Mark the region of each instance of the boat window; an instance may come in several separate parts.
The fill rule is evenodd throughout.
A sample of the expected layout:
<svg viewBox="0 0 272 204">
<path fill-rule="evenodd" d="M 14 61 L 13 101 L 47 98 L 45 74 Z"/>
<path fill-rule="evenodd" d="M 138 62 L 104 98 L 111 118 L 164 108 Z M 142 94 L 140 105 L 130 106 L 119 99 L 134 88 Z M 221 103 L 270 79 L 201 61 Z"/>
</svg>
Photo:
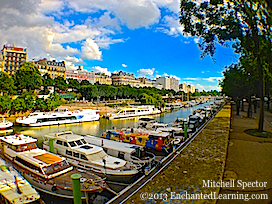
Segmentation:
<svg viewBox="0 0 272 204">
<path fill-rule="evenodd" d="M 72 120 L 76 120 L 77 118 L 74 116 L 71 117 Z"/>
<path fill-rule="evenodd" d="M 72 151 L 66 150 L 66 154 L 70 156 L 72 156 Z"/>
<path fill-rule="evenodd" d="M 52 166 L 47 166 L 49 167 L 43 167 L 43 172 L 44 170 L 45 174 L 49 174 L 54 171 L 54 170 Z"/>
<path fill-rule="evenodd" d="M 54 164 L 53 167 L 55 171 L 58 171 L 63 167 L 59 164 L 61 163 L 56 163 L 58 164 Z"/>
<path fill-rule="evenodd" d="M 79 158 L 79 153 L 73 152 L 73 157 Z"/>
<path fill-rule="evenodd" d="M 68 146 L 67 142 L 64 142 L 63 145 L 67 147 L 68 147 Z"/>
<path fill-rule="evenodd" d="M 77 145 L 82 145 L 82 144 L 81 140 L 76 140 L 78 141 L 75 141 Z"/>
<path fill-rule="evenodd" d="M 28 149 L 26 144 L 24 144 L 19 147 L 21 147 L 21 151 L 26 151 Z"/>
<path fill-rule="evenodd" d="M 82 154 L 81 153 L 80 158 L 84 160 L 88 160 L 86 156 Z"/>
<path fill-rule="evenodd" d="M 26 167 L 31 168 L 29 169 L 34 170 L 39 173 L 42 173 L 41 169 L 38 167 L 22 159 L 18 157 L 16 157 L 15 160 L 20 163 Z"/>
<path fill-rule="evenodd" d="M 37 119 L 37 123 L 45 122 L 43 120 L 43 119 Z"/>
<path fill-rule="evenodd" d="M 59 119 L 57 118 L 48 118 L 48 121 L 57 121 Z"/>
<path fill-rule="evenodd" d="M 28 149 L 36 149 L 37 148 L 36 143 L 29 143 L 28 145 Z"/>
<path fill-rule="evenodd" d="M 124 159 L 125 154 L 123 152 L 119 152 L 118 154 L 118 158 L 123 159 Z M 115 162 L 114 161 L 114 163 L 115 163 Z"/>
<path fill-rule="evenodd" d="M 72 147 L 73 147 L 77 146 L 75 142 L 73 141 L 68 143 L 70 144 L 69 145 Z"/>
<path fill-rule="evenodd" d="M 81 139 L 81 142 L 84 144 L 88 143 L 83 139 Z"/>
<path fill-rule="evenodd" d="M 58 141 L 57 139 L 56 144 L 61 145 L 62 145 L 63 142 L 59 140 Z"/>
</svg>

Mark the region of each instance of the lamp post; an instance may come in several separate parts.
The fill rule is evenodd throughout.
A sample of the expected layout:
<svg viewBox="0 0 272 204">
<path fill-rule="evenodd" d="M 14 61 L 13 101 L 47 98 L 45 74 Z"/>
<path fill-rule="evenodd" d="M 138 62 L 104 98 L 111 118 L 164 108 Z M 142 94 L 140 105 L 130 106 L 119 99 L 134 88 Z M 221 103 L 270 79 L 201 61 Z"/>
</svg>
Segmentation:
<svg viewBox="0 0 272 204">
<path fill-rule="evenodd" d="M 249 87 L 249 96 L 248 105 L 249 103 L 248 112 L 248 117 L 251 117 L 252 115 L 251 100 L 251 89 L 250 78 L 251 74 L 249 72 L 248 74 L 249 80 L 248 78 L 249 84 L 248 83 Z"/>
</svg>

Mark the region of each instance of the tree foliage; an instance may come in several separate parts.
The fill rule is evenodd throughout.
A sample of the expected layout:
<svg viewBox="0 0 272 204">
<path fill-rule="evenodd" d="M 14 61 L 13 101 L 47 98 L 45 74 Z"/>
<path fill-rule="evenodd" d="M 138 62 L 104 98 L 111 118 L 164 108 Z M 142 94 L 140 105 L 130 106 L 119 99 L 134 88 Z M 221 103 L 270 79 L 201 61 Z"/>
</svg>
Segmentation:
<svg viewBox="0 0 272 204">
<path fill-rule="evenodd" d="M 11 76 L 10 77 L 7 73 L 3 72 L 0 72 L 0 92 L 4 93 L 11 94 L 15 93 L 15 89 L 16 87 L 14 86 L 14 82 Z"/>
<path fill-rule="evenodd" d="M 218 44 L 222 46 L 228 46 L 228 42 L 234 42 L 233 47 L 236 52 L 241 54 L 240 62 L 243 68 L 249 73 L 248 69 L 252 70 L 258 77 L 260 88 L 261 105 L 259 125 L 259 131 L 263 131 L 264 113 L 263 103 L 265 86 L 265 77 L 269 77 L 272 69 L 272 57 L 271 53 L 272 31 L 272 12 L 265 0 L 212 0 L 200 3 L 198 1 L 188 0 L 182 0 L 181 3 L 180 22 L 184 27 L 184 32 L 188 35 L 200 38 L 200 42 L 198 45 L 202 52 L 201 55 L 202 58 L 209 54 L 214 61 L 216 48 Z"/>
<path fill-rule="evenodd" d="M 17 88 L 21 90 L 26 89 L 33 92 L 36 89 L 40 89 L 40 88 L 42 84 L 42 77 L 36 65 L 35 65 L 31 62 L 24 62 L 19 69 L 13 76 L 14 76 L 15 86 L 16 84 Z"/>
</svg>

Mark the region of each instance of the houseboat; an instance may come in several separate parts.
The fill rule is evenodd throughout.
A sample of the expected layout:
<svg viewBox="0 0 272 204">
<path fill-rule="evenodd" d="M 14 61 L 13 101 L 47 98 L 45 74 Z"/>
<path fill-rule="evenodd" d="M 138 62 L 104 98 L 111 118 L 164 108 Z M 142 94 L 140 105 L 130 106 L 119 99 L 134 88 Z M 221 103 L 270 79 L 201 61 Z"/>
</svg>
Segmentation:
<svg viewBox="0 0 272 204">
<path fill-rule="evenodd" d="M 135 133 L 130 131 L 126 131 L 118 130 L 112 129 L 114 130 L 108 130 L 102 134 L 102 138 L 113 140 L 120 141 L 132 144 L 140 145 L 145 147 L 148 149 L 159 151 L 163 151 L 168 152 L 168 151 L 171 147 L 170 143 L 173 138 L 170 134 L 165 132 L 151 131 L 145 134 L 139 133 Z M 134 128 L 130 129 L 134 131 Z"/>
<path fill-rule="evenodd" d="M 107 116 L 108 119 L 118 119 L 130 117 L 135 117 L 149 115 L 159 114 L 162 112 L 157 108 L 154 107 L 156 106 L 134 106 L 136 107 L 124 108 L 122 109 L 116 113 L 112 113 L 108 115 Z"/>
<path fill-rule="evenodd" d="M 0 158 L 0 203 L 11 204 L 34 204 L 40 203 L 39 200 L 40 200 L 40 196 L 37 192 L 30 184 L 27 180 L 20 175 L 17 171 L 7 164 L 4 160 Z"/>
<path fill-rule="evenodd" d="M 45 126 L 56 125 L 67 124 L 85 122 L 99 120 L 100 117 L 97 110 L 88 109 L 84 109 L 80 110 L 70 111 L 66 108 L 62 109 L 59 108 L 52 112 L 35 112 L 26 117 L 16 119 L 16 123 L 20 124 L 23 126 L 30 126 L 34 127 Z"/>
<path fill-rule="evenodd" d="M 66 159 L 38 148 L 36 144 L 37 139 L 32 138 L 24 135 L 13 135 L 9 136 L 0 137 L 1 145 L 1 153 L 10 160 L 13 166 L 21 175 L 25 177 L 32 186 L 38 190 L 54 196 L 70 199 L 73 199 L 72 179 L 69 177 L 73 174 L 82 174 L 81 183 L 82 199 L 87 200 L 95 194 L 93 193 L 98 193 L 102 192 L 106 185 L 103 179 L 93 174 L 80 169 L 76 169 L 68 163 Z"/>
<path fill-rule="evenodd" d="M 106 153 L 112 156 L 116 157 L 129 161 L 133 162 L 134 164 L 148 166 L 152 165 L 152 164 L 155 160 L 155 155 L 150 152 L 146 151 L 144 147 L 140 145 L 125 143 L 120 142 L 106 139 L 99 137 L 88 135 L 87 135 L 83 138 L 89 143 L 95 145 L 100 146 L 104 149 Z"/>
<path fill-rule="evenodd" d="M 54 152 L 61 155 L 65 156 L 71 164 L 84 169 L 92 171 L 101 176 L 107 177 L 108 180 L 115 181 L 120 181 L 128 183 L 134 179 L 139 172 L 139 168 L 142 166 L 137 166 L 131 162 L 108 155 L 101 147 L 87 143 L 84 137 L 80 135 L 74 134 L 70 131 L 66 131 L 64 132 L 54 133 L 50 133 L 43 136 L 49 140 L 44 141 L 43 145 L 44 149 L 49 150 L 50 148 L 49 144 L 51 139 L 53 143 L 54 147 Z"/>
</svg>

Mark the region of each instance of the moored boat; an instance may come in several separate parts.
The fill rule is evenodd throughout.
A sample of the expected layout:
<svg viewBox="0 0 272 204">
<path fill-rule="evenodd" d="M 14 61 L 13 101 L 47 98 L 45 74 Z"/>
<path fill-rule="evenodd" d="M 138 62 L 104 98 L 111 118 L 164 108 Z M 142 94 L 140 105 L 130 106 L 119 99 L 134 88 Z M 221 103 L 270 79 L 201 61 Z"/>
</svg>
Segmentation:
<svg viewBox="0 0 272 204">
<path fill-rule="evenodd" d="M 134 131 L 130 131 L 135 129 L 133 128 L 130 130 L 108 130 L 102 134 L 102 138 L 130 143 L 131 144 L 141 145 L 147 148 L 148 149 L 159 151 L 163 151 L 168 152 L 168 151 L 171 147 L 171 141 L 173 138 L 170 133 L 164 132 L 154 131 L 150 131 L 143 133 L 135 133 Z"/>
<path fill-rule="evenodd" d="M 99 120 L 100 117 L 97 110 L 87 109 L 78 110 L 72 111 L 68 111 L 68 109 L 61 109 L 59 108 L 52 112 L 35 112 L 26 117 L 16 119 L 16 123 L 20 124 L 23 126 L 29 126 L 36 127 L 43 126 L 56 125 L 67 124 L 85 122 Z"/>
<path fill-rule="evenodd" d="M 100 146 L 107 152 L 107 154 L 132 162 L 136 164 L 149 165 L 154 162 L 155 158 L 155 155 L 145 150 L 144 146 L 134 144 L 124 143 L 116 141 L 106 139 L 99 137 L 89 135 L 85 135 L 84 138 L 88 143 Z"/>
<path fill-rule="evenodd" d="M 40 196 L 35 189 L 31 186 L 29 182 L 19 174 L 16 170 L 9 166 L 8 166 L 4 160 L 0 158 L 0 203 L 2 202 L 1 201 L 6 204 L 30 204 L 39 203 Z"/>
<path fill-rule="evenodd" d="M 66 132 L 52 133 L 43 136 L 49 140 L 44 141 L 43 146 L 48 151 L 50 148 L 49 144 L 51 139 L 53 139 L 54 151 L 58 154 L 65 156 L 71 164 L 84 169 L 92 171 L 101 176 L 105 176 L 109 180 L 126 182 L 127 183 L 131 182 L 139 172 L 140 165 L 136 165 L 131 162 L 111 156 L 105 153 L 102 147 L 101 147 L 87 143 L 84 137 L 80 135 L 74 134 L 70 131 L 64 131 Z"/>
<path fill-rule="evenodd" d="M 133 117 L 149 115 L 159 114 L 162 112 L 158 109 L 154 107 L 156 106 L 134 106 L 136 107 L 124 108 L 122 109 L 116 113 L 112 113 L 112 114 L 106 116 L 107 118 L 112 119 L 118 119 L 122 118 Z"/>
<path fill-rule="evenodd" d="M 3 117 L 1 117 L 0 120 L 0 130 L 3 130 L 11 128 L 13 125 L 13 123 L 7 120 Z"/>
<path fill-rule="evenodd" d="M 69 177 L 73 174 L 82 174 L 81 185 L 82 199 L 88 199 L 93 196 L 94 193 L 102 192 L 106 185 L 103 179 L 95 175 L 85 171 L 73 168 L 66 160 L 66 159 L 38 148 L 36 144 L 37 139 L 22 135 L 13 135 L 9 136 L 0 137 L 1 145 L 1 153 L 10 160 L 13 167 L 32 184 L 32 186 L 41 191 L 51 195 L 71 199 L 73 198 L 72 179 Z"/>
</svg>

